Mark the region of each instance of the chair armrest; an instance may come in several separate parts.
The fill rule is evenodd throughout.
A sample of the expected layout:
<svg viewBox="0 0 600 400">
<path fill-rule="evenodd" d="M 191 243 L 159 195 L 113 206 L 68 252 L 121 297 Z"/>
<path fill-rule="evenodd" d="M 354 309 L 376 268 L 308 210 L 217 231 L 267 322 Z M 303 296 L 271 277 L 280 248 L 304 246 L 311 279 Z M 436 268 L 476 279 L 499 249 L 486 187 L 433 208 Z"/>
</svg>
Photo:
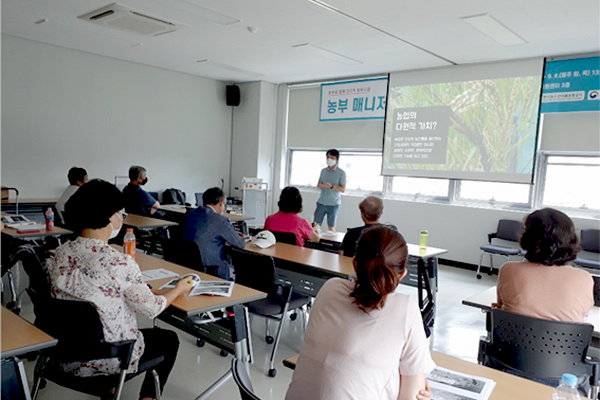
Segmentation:
<svg viewBox="0 0 600 400">
<path fill-rule="evenodd" d="M 57 359 L 64 362 L 85 361 L 100 359 L 105 359 L 116 358 L 120 360 L 121 368 L 127 369 L 129 365 L 135 340 L 130 340 L 119 341 L 115 342 L 93 343 L 83 341 L 79 343 L 73 343 L 71 342 L 61 345 L 60 341 L 56 347 L 48 349 L 51 359 Z"/>
<path fill-rule="evenodd" d="M 493 233 L 488 234 L 488 240 L 489 244 L 492 244 L 492 239 L 497 237 L 497 235 L 495 232 Z"/>
<path fill-rule="evenodd" d="M 483 365 L 484 361 L 484 358 L 487 353 L 487 349 L 490 342 L 487 336 L 480 336 L 478 351 L 477 360 L 478 364 Z"/>
<path fill-rule="evenodd" d="M 277 284 L 277 289 L 275 297 L 277 301 L 280 301 L 282 305 L 290 302 L 292 293 L 293 291 L 293 285 L 287 283 L 283 283 L 281 284 Z"/>
</svg>

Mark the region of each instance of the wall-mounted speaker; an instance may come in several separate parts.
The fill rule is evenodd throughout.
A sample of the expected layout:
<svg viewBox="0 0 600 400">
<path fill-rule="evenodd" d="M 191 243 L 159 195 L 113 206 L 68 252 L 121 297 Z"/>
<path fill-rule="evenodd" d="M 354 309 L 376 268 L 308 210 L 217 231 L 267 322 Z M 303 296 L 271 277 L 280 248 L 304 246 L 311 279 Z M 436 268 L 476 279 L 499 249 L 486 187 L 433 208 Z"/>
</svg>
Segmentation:
<svg viewBox="0 0 600 400">
<path fill-rule="evenodd" d="M 229 106 L 239 106 L 240 102 L 240 89 L 238 86 L 234 85 L 227 85 L 226 88 L 226 104 Z"/>
</svg>

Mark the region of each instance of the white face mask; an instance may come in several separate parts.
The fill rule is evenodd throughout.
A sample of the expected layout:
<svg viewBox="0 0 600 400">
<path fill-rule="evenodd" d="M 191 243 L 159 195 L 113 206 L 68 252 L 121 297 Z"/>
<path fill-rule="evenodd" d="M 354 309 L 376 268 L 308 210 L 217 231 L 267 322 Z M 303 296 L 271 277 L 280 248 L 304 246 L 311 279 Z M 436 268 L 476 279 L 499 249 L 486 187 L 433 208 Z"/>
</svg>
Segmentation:
<svg viewBox="0 0 600 400">
<path fill-rule="evenodd" d="M 109 240 L 115 238 L 119 233 L 122 227 L 122 223 L 121 222 L 121 226 L 117 229 L 114 228 L 111 222 L 110 224 L 112 231 L 109 237 Z M 122 217 L 117 213 L 116 215 L 122 220 Z"/>
<path fill-rule="evenodd" d="M 335 159 L 327 158 L 326 162 L 328 166 L 328 167 L 332 167 L 336 165 L 337 161 Z"/>
</svg>

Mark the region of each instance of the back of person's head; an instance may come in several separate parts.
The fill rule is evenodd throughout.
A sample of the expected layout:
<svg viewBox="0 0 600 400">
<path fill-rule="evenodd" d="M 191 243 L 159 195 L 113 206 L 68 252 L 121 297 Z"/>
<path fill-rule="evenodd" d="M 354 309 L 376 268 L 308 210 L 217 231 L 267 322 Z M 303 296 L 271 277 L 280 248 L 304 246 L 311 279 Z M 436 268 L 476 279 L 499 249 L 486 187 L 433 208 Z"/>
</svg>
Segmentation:
<svg viewBox="0 0 600 400">
<path fill-rule="evenodd" d="M 299 213 L 303 210 L 302 203 L 302 197 L 299 190 L 295 187 L 286 187 L 281 192 L 278 204 L 279 210 L 285 213 Z"/>
<path fill-rule="evenodd" d="M 79 181 L 80 182 L 84 182 L 87 173 L 85 169 L 80 167 L 73 167 L 69 170 L 68 175 L 68 179 L 70 184 L 73 185 L 77 185 Z"/>
<path fill-rule="evenodd" d="M 114 185 L 106 181 L 99 179 L 94 179 L 79 188 L 70 198 L 65 205 L 66 221 L 69 228 L 79 233 L 84 229 L 99 229 L 108 226 L 110 217 L 118 211 L 123 209 L 125 205 L 123 193 Z"/>
<path fill-rule="evenodd" d="M 384 306 L 387 295 L 395 290 L 400 281 L 408 255 L 406 243 L 403 237 L 395 228 L 384 225 L 376 225 L 364 230 L 359 239 L 356 248 L 355 263 L 357 278 L 355 282 L 355 287 L 351 295 L 360 309 L 367 313 L 375 309 L 379 309 Z"/>
<path fill-rule="evenodd" d="M 367 221 L 375 221 L 379 220 L 383 212 L 384 205 L 382 199 L 375 196 L 368 196 L 359 204 L 359 208 L 362 214 Z"/>
<path fill-rule="evenodd" d="M 531 262 L 549 265 L 563 265 L 575 259 L 576 255 L 580 248 L 578 239 L 573 222 L 567 215 L 560 211 L 550 208 L 545 208 L 540 210 L 535 211 L 526 217 L 524 232 L 520 239 L 520 245 L 526 252 L 525 258 Z"/>
<path fill-rule="evenodd" d="M 204 206 L 220 204 L 219 203 L 226 198 L 225 197 L 223 190 L 218 187 L 214 187 L 209 189 L 207 189 L 202 196 Z"/>
<path fill-rule="evenodd" d="M 130 181 L 134 181 L 141 177 L 142 175 L 146 173 L 146 169 L 144 167 L 140 166 L 131 166 L 128 173 Z"/>
<path fill-rule="evenodd" d="M 336 158 L 336 160 L 339 160 L 340 154 L 338 150 L 334 149 L 331 149 L 326 152 L 326 156 L 331 156 Z"/>
</svg>

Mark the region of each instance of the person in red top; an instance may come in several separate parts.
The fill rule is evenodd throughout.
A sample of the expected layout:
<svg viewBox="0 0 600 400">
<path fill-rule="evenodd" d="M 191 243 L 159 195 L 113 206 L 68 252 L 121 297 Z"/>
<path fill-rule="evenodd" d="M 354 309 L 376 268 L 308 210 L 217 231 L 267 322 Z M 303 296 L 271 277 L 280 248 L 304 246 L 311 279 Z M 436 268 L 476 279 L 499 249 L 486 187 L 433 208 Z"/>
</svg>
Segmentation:
<svg viewBox="0 0 600 400">
<path fill-rule="evenodd" d="M 268 217 L 265 223 L 264 229 L 276 232 L 288 232 L 296 234 L 297 246 L 304 246 L 305 239 L 316 242 L 320 241 L 320 236 L 305 219 L 298 215 L 302 210 L 302 197 L 298 189 L 294 187 L 287 187 L 282 190 L 278 204 L 279 208 L 278 212 Z"/>
</svg>

